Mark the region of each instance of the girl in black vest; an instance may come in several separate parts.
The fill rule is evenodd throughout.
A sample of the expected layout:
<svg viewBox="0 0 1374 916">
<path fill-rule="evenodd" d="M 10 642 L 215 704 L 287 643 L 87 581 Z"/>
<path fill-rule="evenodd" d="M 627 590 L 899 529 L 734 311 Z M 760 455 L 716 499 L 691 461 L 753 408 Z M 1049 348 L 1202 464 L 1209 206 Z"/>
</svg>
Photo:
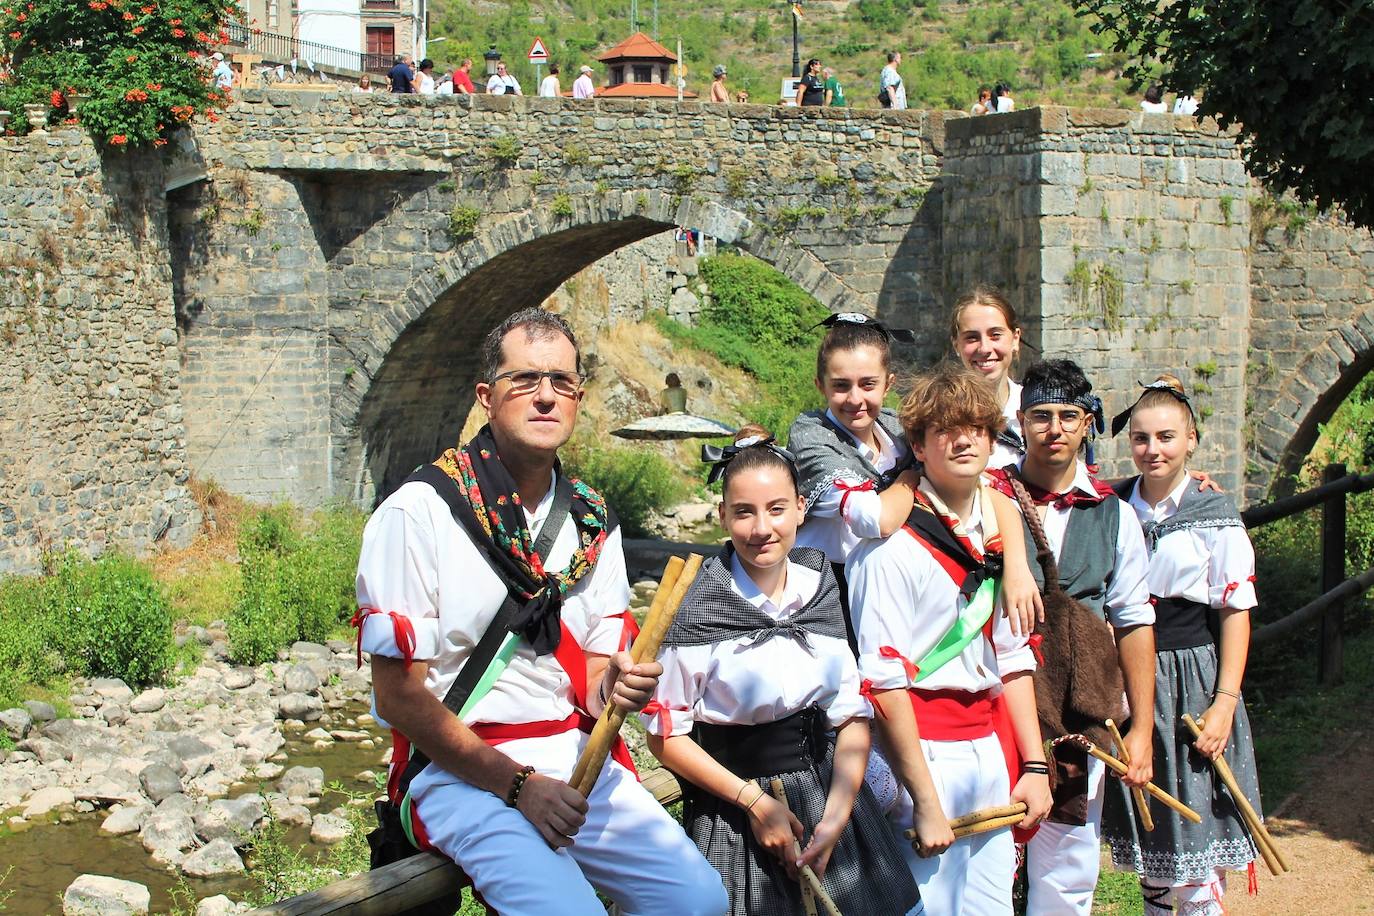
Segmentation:
<svg viewBox="0 0 1374 916">
<path fill-rule="evenodd" d="M 745 427 L 728 449 L 703 451 L 716 464 L 710 479 L 723 478 L 720 520 L 732 539 L 719 555 L 707 562 L 685 597 L 659 657 L 665 668 L 654 704 L 644 710 L 650 749 L 683 780 L 685 829 L 724 880 L 735 916 L 803 913 L 797 874 L 801 863 L 813 867 L 840 910 L 848 915 L 922 913 L 919 895 L 896 842 L 863 779 L 869 748 L 869 706 L 862 696 L 856 663 L 848 647 L 835 579 L 822 552 L 794 546 L 804 506 L 792 457 L 759 427 Z M 786 804 L 769 791 L 774 776 L 785 786 Z M 794 841 L 803 849 L 799 860 L 792 851 Z"/>
<path fill-rule="evenodd" d="M 1115 865 L 1138 872 L 1147 916 L 1169 913 L 1221 914 L 1226 869 L 1253 868 L 1256 851 L 1230 795 L 1220 789 L 1206 758 L 1225 757 L 1246 796 L 1258 809 L 1260 801 L 1248 720 L 1240 694 L 1250 635 L 1250 611 L 1257 603 L 1254 587 L 1254 552 L 1232 499 L 1218 492 L 1200 492 L 1190 484 L 1186 465 L 1198 443 L 1198 432 L 1190 401 L 1177 377 L 1164 375 L 1148 386 L 1132 408 L 1115 418 L 1114 434 L 1129 423 L 1131 453 L 1140 475 L 1118 485 L 1118 494 L 1130 504 L 1143 526 L 1151 556 L 1147 579 L 1156 613 L 1155 740 L 1154 781 L 1204 817 L 1198 826 L 1172 816 L 1157 816 L 1153 832 L 1140 831 L 1127 790 L 1115 781 L 1107 796 L 1103 837 L 1110 842 Z M 1185 713 L 1203 719 L 1203 735 L 1197 742 L 1179 718 Z"/>
</svg>

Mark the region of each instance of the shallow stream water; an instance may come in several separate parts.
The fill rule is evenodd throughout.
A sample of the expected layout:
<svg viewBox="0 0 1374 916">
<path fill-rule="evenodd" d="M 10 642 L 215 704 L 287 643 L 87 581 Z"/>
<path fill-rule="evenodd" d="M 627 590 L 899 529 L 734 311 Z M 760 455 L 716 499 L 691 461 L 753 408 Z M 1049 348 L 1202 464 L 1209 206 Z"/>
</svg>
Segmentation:
<svg viewBox="0 0 1374 916">
<path fill-rule="evenodd" d="M 5 916 L 39 916 L 62 913 L 62 895 L 74 879 L 84 873 L 99 874 L 145 884 L 152 893 L 152 913 L 167 913 L 173 904 L 171 893 L 179 884 L 178 873 L 152 860 L 135 834 L 115 838 L 100 833 L 98 828 L 109 812 L 99 810 L 86 814 L 65 813 L 66 822 L 40 823 L 16 833 L 0 833 L 0 875 L 11 869 L 0 890 Z M 335 742 L 324 749 L 302 739 L 302 731 L 286 732 L 284 768 L 299 766 L 323 768 L 325 784 L 338 780 L 348 791 L 372 793 L 376 787 L 355 778 L 363 770 L 383 771 L 380 760 L 391 739 L 382 729 L 357 727 L 374 735 L 379 746 L 365 749 L 354 742 Z M 180 904 L 194 912 L 195 901 L 220 893 L 239 900 L 252 884 L 245 876 L 206 879 L 183 877 L 195 898 Z M 288 832 L 288 841 L 323 854 L 327 847 L 310 843 L 309 827 L 297 827 Z M 312 814 L 327 812 L 347 802 L 346 796 L 326 790 L 319 804 L 312 807 Z M 368 712 L 365 703 L 355 703 L 337 711 L 336 722 Z M 235 785 L 231 797 L 260 790 L 255 783 Z M 3 902 L 5 892 L 12 895 Z"/>
</svg>

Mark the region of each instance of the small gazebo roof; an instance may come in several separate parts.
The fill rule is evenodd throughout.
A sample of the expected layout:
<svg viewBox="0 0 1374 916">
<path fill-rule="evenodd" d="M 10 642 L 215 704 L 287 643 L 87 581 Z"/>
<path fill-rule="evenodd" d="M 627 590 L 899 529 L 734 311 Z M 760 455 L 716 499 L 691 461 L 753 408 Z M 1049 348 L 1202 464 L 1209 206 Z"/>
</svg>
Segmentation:
<svg viewBox="0 0 1374 916">
<path fill-rule="evenodd" d="M 598 61 L 605 63 L 626 59 L 660 59 L 671 63 L 677 60 L 676 55 L 641 31 L 632 35 L 599 56 Z"/>
</svg>

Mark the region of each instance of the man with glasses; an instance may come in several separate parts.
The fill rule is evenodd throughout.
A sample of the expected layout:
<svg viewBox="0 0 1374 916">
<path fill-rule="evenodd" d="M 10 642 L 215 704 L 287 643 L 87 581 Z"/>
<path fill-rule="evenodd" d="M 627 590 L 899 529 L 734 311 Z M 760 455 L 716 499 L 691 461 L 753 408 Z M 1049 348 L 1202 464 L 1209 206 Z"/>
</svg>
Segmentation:
<svg viewBox="0 0 1374 916">
<path fill-rule="evenodd" d="M 1026 439 L 1026 451 L 1019 467 L 989 472 L 997 488 L 1011 497 L 1010 475 L 1018 475 L 1035 504 L 1048 544 L 1058 559 L 1060 587 L 1102 617 L 1114 636 L 1129 709 L 1144 711 L 1133 718 L 1124 739 L 1132 762 L 1125 782 L 1141 787 L 1152 776 L 1155 653 L 1153 628 L 1154 614 L 1145 580 L 1149 558 L 1139 524 L 1106 483 L 1092 476 L 1080 455 L 1103 424 L 1102 406 L 1079 366 L 1068 360 L 1046 360 L 1032 365 L 1023 376 L 1019 416 Z M 1076 799 L 1079 818 L 1069 813 L 1063 778 L 1056 788 L 1056 809 L 1027 845 L 1028 916 L 1090 913 L 1100 866 L 1101 821 L 1105 771 L 1103 763 L 1088 758 L 1082 794 Z M 1044 586 L 1034 540 L 1028 525 L 1025 534 L 1033 573 Z M 1058 676 L 1052 671 L 1040 669 L 1035 678 Z M 1120 701 L 1115 697 L 1103 697 L 1111 705 Z M 1044 633 L 1046 641 L 1062 634 Z"/>
<path fill-rule="evenodd" d="M 637 781 L 624 745 L 617 749 L 586 800 L 567 783 L 596 717 L 609 702 L 635 712 L 651 699 L 663 668 L 655 661 L 635 664 L 625 648 L 629 595 L 619 528 L 597 492 L 562 473 L 557 452 L 572 435 L 584 383 L 575 336 L 562 317 L 530 308 L 508 317 L 483 341 L 476 397 L 490 419 L 473 440 L 418 471 L 378 508 L 365 529 L 357 579 L 359 646 L 372 656 L 375 713 L 392 727 L 394 743 L 381 838 L 397 859 L 413 849 L 436 850 L 456 861 L 491 908 L 503 914 L 605 914 L 598 891 L 635 914 L 722 914 L 729 905 L 719 876 L 669 815 Z"/>
<path fill-rule="evenodd" d="M 495 95 L 502 95 L 506 94 L 523 95 L 520 85 L 517 79 L 509 73 L 505 62 L 499 62 L 497 66 L 497 72 L 490 77 L 487 84 L 487 93 Z"/>
</svg>

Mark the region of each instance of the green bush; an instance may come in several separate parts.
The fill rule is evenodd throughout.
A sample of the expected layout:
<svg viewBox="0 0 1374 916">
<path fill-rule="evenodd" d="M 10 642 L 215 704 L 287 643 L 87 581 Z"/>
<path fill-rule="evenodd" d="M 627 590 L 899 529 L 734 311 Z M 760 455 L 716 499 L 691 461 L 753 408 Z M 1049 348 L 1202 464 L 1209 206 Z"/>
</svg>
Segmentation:
<svg viewBox="0 0 1374 916">
<path fill-rule="evenodd" d="M 575 444 L 564 452 L 564 465 L 569 474 L 580 478 L 599 491 L 619 518 L 624 536 L 644 537 L 648 532 L 646 525 L 651 512 L 666 509 L 685 497 L 685 488 L 674 465 L 656 453 L 645 449 L 605 448 L 585 442 Z"/>
<path fill-rule="evenodd" d="M 243 525 L 239 540 L 242 587 L 228 625 L 231 656 L 242 664 L 260 664 L 275 658 L 277 652 L 299 639 L 320 642 L 331 637 L 351 615 L 354 602 L 354 578 L 365 516 L 353 509 L 339 508 L 320 513 L 307 523 L 290 506 L 278 506 L 258 512 Z"/>
</svg>

